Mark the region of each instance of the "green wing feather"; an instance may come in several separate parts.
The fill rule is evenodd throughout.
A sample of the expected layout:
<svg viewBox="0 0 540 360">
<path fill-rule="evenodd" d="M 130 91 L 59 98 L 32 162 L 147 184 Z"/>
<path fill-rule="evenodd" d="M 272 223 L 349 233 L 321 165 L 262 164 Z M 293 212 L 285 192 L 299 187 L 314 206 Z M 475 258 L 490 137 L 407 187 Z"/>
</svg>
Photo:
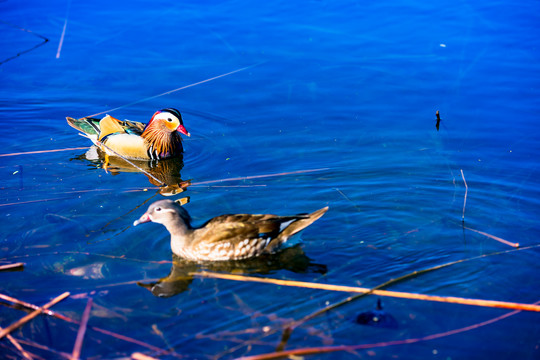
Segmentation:
<svg viewBox="0 0 540 360">
<path fill-rule="evenodd" d="M 83 118 L 77 119 L 69 117 L 65 117 L 69 125 L 77 130 L 82 132 L 87 135 L 92 136 L 99 136 L 100 132 L 100 124 L 99 124 L 102 119 L 92 118 Z M 119 123 L 124 129 L 128 134 L 137 135 L 141 135 L 144 129 L 145 125 L 143 123 L 126 120 L 124 121 L 118 121 Z"/>
<path fill-rule="evenodd" d="M 98 136 L 100 131 L 99 124 L 100 119 L 92 118 L 87 118 L 75 119 L 70 117 L 66 117 L 67 122 L 70 126 L 83 133 L 90 136 Z"/>
</svg>

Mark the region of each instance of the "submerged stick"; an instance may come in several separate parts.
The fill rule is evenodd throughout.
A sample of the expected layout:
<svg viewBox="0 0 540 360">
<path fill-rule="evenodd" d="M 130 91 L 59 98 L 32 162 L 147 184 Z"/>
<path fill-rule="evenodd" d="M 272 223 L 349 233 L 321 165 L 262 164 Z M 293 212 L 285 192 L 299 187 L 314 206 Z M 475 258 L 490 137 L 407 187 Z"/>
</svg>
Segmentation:
<svg viewBox="0 0 540 360">
<path fill-rule="evenodd" d="M 9 334 L 5 336 L 7 337 L 7 338 L 15 347 L 22 355 L 25 359 L 29 360 L 33 360 L 32 356 L 27 352 L 26 352 L 15 338 Z M 0 328 L 0 332 L 2 330 L 1 326 Z"/>
<path fill-rule="evenodd" d="M 120 334 L 94 326 L 89 326 L 90 329 L 115 338 L 121 340 L 135 344 L 144 347 L 161 354 L 176 355 L 177 354 L 160 348 L 136 339 Z M 81 323 L 60 313 L 47 309 L 38 306 L 30 303 L 25 302 L 3 294 L 0 294 L 0 298 L 26 308 L 36 310 L 48 315 L 70 323 L 77 324 Z"/>
<path fill-rule="evenodd" d="M 83 342 L 83 341 L 86 330 L 89 317 L 93 301 L 92 298 L 89 298 L 82 317 L 79 329 L 77 335 L 72 354 L 72 360 L 79 360 Z"/>
<path fill-rule="evenodd" d="M 384 347 L 409 344 L 432 340 L 473 330 L 496 322 L 512 316 L 518 314 L 520 310 L 515 310 L 494 318 L 478 323 L 460 328 L 416 338 L 412 338 L 382 342 L 368 344 L 348 345 L 326 346 L 307 348 L 299 348 L 291 350 L 241 357 L 237 360 L 266 360 L 286 358 L 299 358 L 303 355 L 312 355 L 342 351 L 351 351 Z M 535 305 L 540 303 L 536 301 Z"/>
<path fill-rule="evenodd" d="M 74 148 L 69 148 L 57 149 L 45 150 L 35 151 L 21 152 L 4 154 L 0 154 L 0 157 L 15 156 L 21 155 L 38 154 L 46 153 L 59 152 L 66 151 L 79 150 L 88 149 L 88 147 L 78 147 Z"/>
<path fill-rule="evenodd" d="M 23 270 L 25 264 L 21 262 L 16 263 L 3 265 L 0 265 L 0 271 L 4 271 L 9 270 L 13 271 L 16 270 Z"/>
<path fill-rule="evenodd" d="M 468 190 L 468 186 L 465 179 L 464 174 L 462 169 L 460 169 L 463 181 L 464 181 L 466 191 L 465 191 L 463 207 L 462 218 L 462 223 L 464 223 L 464 219 L 465 209 L 467 197 Z"/>
<path fill-rule="evenodd" d="M 25 316 L 9 326 L 1 331 L 0 332 L 0 339 L 12 332 L 14 330 L 18 328 L 39 315 L 50 307 L 54 306 L 54 305 L 68 297 L 70 294 L 69 292 L 65 292 L 43 306 L 35 310 L 31 313 Z"/>
<path fill-rule="evenodd" d="M 294 287 L 299 287 L 333 291 L 357 293 L 370 293 L 374 295 L 401 298 L 430 301 L 487 307 L 513 309 L 540 312 L 540 307 L 539 305 L 489 300 L 442 296 L 413 293 L 392 291 L 348 286 L 325 284 L 267 278 L 263 278 L 247 276 L 227 274 L 215 273 L 203 271 L 199 273 L 190 273 L 190 275 L 196 276 L 248 282 L 257 282 Z"/>
<path fill-rule="evenodd" d="M 474 229 L 468 227 L 464 227 L 465 229 L 478 233 L 495 240 L 505 244 L 511 246 L 515 248 L 519 248 L 519 243 L 513 243 L 496 236 L 490 234 Z"/>
<path fill-rule="evenodd" d="M 241 177 L 227 178 L 215 180 L 211 180 L 198 182 L 192 182 L 190 186 L 196 186 L 216 183 L 232 181 L 242 181 L 256 179 L 274 177 L 289 175 L 302 174 L 315 172 L 319 172 L 332 169 L 330 168 L 318 168 L 316 169 L 310 169 L 293 171 L 280 173 L 275 173 L 259 175 Z"/>
<path fill-rule="evenodd" d="M 239 72 L 249 69 L 262 64 L 262 62 L 254 64 L 241 68 L 219 75 L 203 80 L 183 86 L 160 94 L 152 96 L 132 102 L 121 106 L 88 116 L 86 117 L 91 117 L 101 115 L 105 113 L 110 112 L 134 105 L 145 101 L 160 97 L 166 95 L 188 88 L 208 82 Z"/>
</svg>

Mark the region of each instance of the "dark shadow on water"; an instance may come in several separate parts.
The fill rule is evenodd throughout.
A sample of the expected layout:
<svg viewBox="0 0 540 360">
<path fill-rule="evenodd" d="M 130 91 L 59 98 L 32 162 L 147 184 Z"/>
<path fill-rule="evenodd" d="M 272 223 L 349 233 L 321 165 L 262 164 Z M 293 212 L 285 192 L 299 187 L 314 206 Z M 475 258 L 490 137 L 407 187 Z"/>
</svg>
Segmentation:
<svg viewBox="0 0 540 360">
<path fill-rule="evenodd" d="M 397 320 L 390 314 L 383 310 L 381 299 L 379 298 L 375 309 L 363 312 L 359 314 L 356 318 L 356 323 L 363 325 L 392 329 L 397 329 L 399 326 Z"/>
<path fill-rule="evenodd" d="M 209 262 L 199 263 L 183 259 L 173 256 L 173 264 L 169 274 L 156 282 L 147 283 L 137 282 L 138 285 L 147 289 L 154 295 L 158 297 L 170 297 L 178 294 L 188 289 L 194 277 L 189 275 L 189 273 L 206 271 L 226 273 L 259 274 L 263 275 L 282 270 L 287 270 L 296 273 L 315 273 L 324 274 L 328 271 L 326 265 L 314 263 L 309 257 L 307 257 L 299 245 L 284 249 L 274 254 L 261 256 L 256 258 L 238 261 Z"/>
<path fill-rule="evenodd" d="M 188 185 L 189 187 L 189 181 L 182 180 L 181 175 L 181 171 L 184 165 L 182 157 L 167 159 L 147 161 L 141 160 L 129 160 L 138 167 L 136 167 L 119 157 L 111 156 L 107 156 L 99 149 L 95 145 L 84 153 L 69 160 L 73 160 L 86 161 L 91 163 L 93 167 L 103 169 L 113 175 L 118 175 L 124 172 L 141 172 L 145 174 L 152 185 L 161 187 L 159 192 L 164 196 L 171 196 L 183 192 Z"/>
</svg>

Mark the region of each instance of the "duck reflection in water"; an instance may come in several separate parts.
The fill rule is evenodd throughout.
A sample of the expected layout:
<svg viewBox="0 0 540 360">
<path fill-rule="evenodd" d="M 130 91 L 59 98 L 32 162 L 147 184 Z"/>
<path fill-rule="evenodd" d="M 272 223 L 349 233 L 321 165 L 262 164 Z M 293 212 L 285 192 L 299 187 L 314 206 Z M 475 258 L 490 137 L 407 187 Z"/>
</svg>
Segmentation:
<svg viewBox="0 0 540 360">
<path fill-rule="evenodd" d="M 109 156 L 94 145 L 85 153 L 70 160 L 79 160 L 91 162 L 93 168 L 101 168 L 113 175 L 118 175 L 123 172 L 141 172 L 145 174 L 152 185 L 160 187 L 159 193 L 164 196 L 171 196 L 183 192 L 188 185 L 189 187 L 189 181 L 182 180 L 180 173 L 184 165 L 182 156 L 174 158 L 157 160 L 131 160 L 127 161 L 120 157 L 114 156 Z"/>
<path fill-rule="evenodd" d="M 281 270 L 287 270 L 296 273 L 315 273 L 324 274 L 328 271 L 326 265 L 314 263 L 310 258 L 305 255 L 299 244 L 291 247 L 285 248 L 273 254 L 264 254 L 258 257 L 243 260 L 214 262 L 210 261 L 206 262 L 197 262 L 177 257 L 173 254 L 173 263 L 169 274 L 156 282 L 144 283 L 138 281 L 138 285 L 147 289 L 156 297 L 171 297 L 180 293 L 188 289 L 194 278 L 190 273 L 206 271 L 215 272 L 241 274 L 269 274 Z"/>
</svg>

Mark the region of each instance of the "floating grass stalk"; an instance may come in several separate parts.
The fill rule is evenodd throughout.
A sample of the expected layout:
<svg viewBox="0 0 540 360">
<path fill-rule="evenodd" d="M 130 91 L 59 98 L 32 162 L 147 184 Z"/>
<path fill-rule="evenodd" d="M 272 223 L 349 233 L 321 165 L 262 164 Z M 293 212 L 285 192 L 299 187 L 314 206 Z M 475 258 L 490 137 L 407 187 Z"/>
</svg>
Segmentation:
<svg viewBox="0 0 540 360">
<path fill-rule="evenodd" d="M 160 348 L 139 340 L 101 328 L 93 326 L 88 326 L 89 329 L 120 340 L 144 347 L 159 354 L 171 355 L 177 357 L 182 357 L 177 354 Z M 50 310 L 44 306 L 40 307 L 36 305 L 22 301 L 12 297 L 0 293 L 0 298 L 28 309 L 32 309 L 40 313 L 42 313 L 73 324 L 80 324 L 80 322 L 55 311 Z M 27 341 L 19 340 L 19 342 L 24 344 L 26 343 L 32 346 L 42 349 L 49 349 L 38 344 L 31 343 Z M 71 354 L 66 354 L 65 357 L 70 358 Z"/>
<path fill-rule="evenodd" d="M 90 297 L 83 313 L 83 314 L 78 332 L 72 353 L 71 360 L 79 360 L 85 333 L 93 301 Z"/>
<path fill-rule="evenodd" d="M 25 264 L 21 262 L 16 263 L 3 265 L 0 265 L 0 271 L 16 271 L 23 270 Z"/>
<path fill-rule="evenodd" d="M 263 64 L 262 63 L 257 63 L 252 65 L 237 69 L 230 72 L 226 73 L 210 78 L 183 86 L 163 93 L 145 98 L 111 109 L 98 113 L 87 116 L 88 117 L 92 117 L 115 111 L 130 106 L 149 100 L 173 93 L 178 91 L 198 85 L 208 82 L 240 72 L 254 67 Z"/>
<path fill-rule="evenodd" d="M 462 223 L 464 223 L 464 219 L 466 203 L 467 200 L 468 186 L 465 179 L 464 174 L 462 169 L 460 169 L 462 177 L 465 187 L 465 191 L 463 207 L 462 218 Z"/>
<path fill-rule="evenodd" d="M 22 155 L 39 154 L 57 152 L 67 151 L 88 149 L 88 147 L 78 147 L 74 148 L 67 148 L 57 149 L 45 150 L 35 151 L 21 152 L 4 154 L 0 154 L 0 157 L 17 156 Z"/>
<path fill-rule="evenodd" d="M 392 291 L 348 286 L 337 285 L 295 281 L 267 278 L 263 278 L 247 276 L 227 274 L 215 273 L 203 271 L 199 273 L 190 273 L 190 275 L 201 277 L 206 277 L 239 281 L 268 283 L 278 285 L 316 289 L 334 291 L 356 293 L 370 293 L 374 295 L 409 299 L 430 301 L 487 307 L 513 309 L 540 312 L 540 307 L 539 305 L 489 300 L 442 296 L 413 293 Z"/>
<path fill-rule="evenodd" d="M 463 227 L 466 229 L 483 235 L 487 237 L 505 244 L 511 246 L 515 248 L 517 248 L 519 247 L 519 243 L 513 243 L 496 236 L 490 234 L 474 229 L 467 227 Z"/>
<path fill-rule="evenodd" d="M 14 338 L 9 334 L 5 336 L 7 337 L 7 338 L 21 354 L 25 359 L 32 360 L 33 358 L 30 354 L 26 352 L 15 338 Z M 0 331 L 2 331 L 3 330 L 0 326 Z"/>
<path fill-rule="evenodd" d="M 0 332 L 0 339 L 2 338 L 26 323 L 36 317 L 44 311 L 61 301 L 68 297 L 70 294 L 69 292 L 65 292 L 43 306 L 35 310 L 31 313 L 25 316 L 9 326 L 1 331 Z"/>
<path fill-rule="evenodd" d="M 279 351 L 271 353 L 249 356 L 237 358 L 237 360 L 266 360 L 286 358 L 301 358 L 301 356 L 312 355 L 342 351 L 351 351 L 409 344 L 432 340 L 476 329 L 496 322 L 517 314 L 521 311 L 516 310 L 497 317 L 472 325 L 439 333 L 433 334 L 418 338 L 413 338 L 368 344 L 350 345 L 327 346 L 308 348 L 301 348 L 285 351 Z M 540 302 L 536 302 L 537 306 Z"/>
</svg>

